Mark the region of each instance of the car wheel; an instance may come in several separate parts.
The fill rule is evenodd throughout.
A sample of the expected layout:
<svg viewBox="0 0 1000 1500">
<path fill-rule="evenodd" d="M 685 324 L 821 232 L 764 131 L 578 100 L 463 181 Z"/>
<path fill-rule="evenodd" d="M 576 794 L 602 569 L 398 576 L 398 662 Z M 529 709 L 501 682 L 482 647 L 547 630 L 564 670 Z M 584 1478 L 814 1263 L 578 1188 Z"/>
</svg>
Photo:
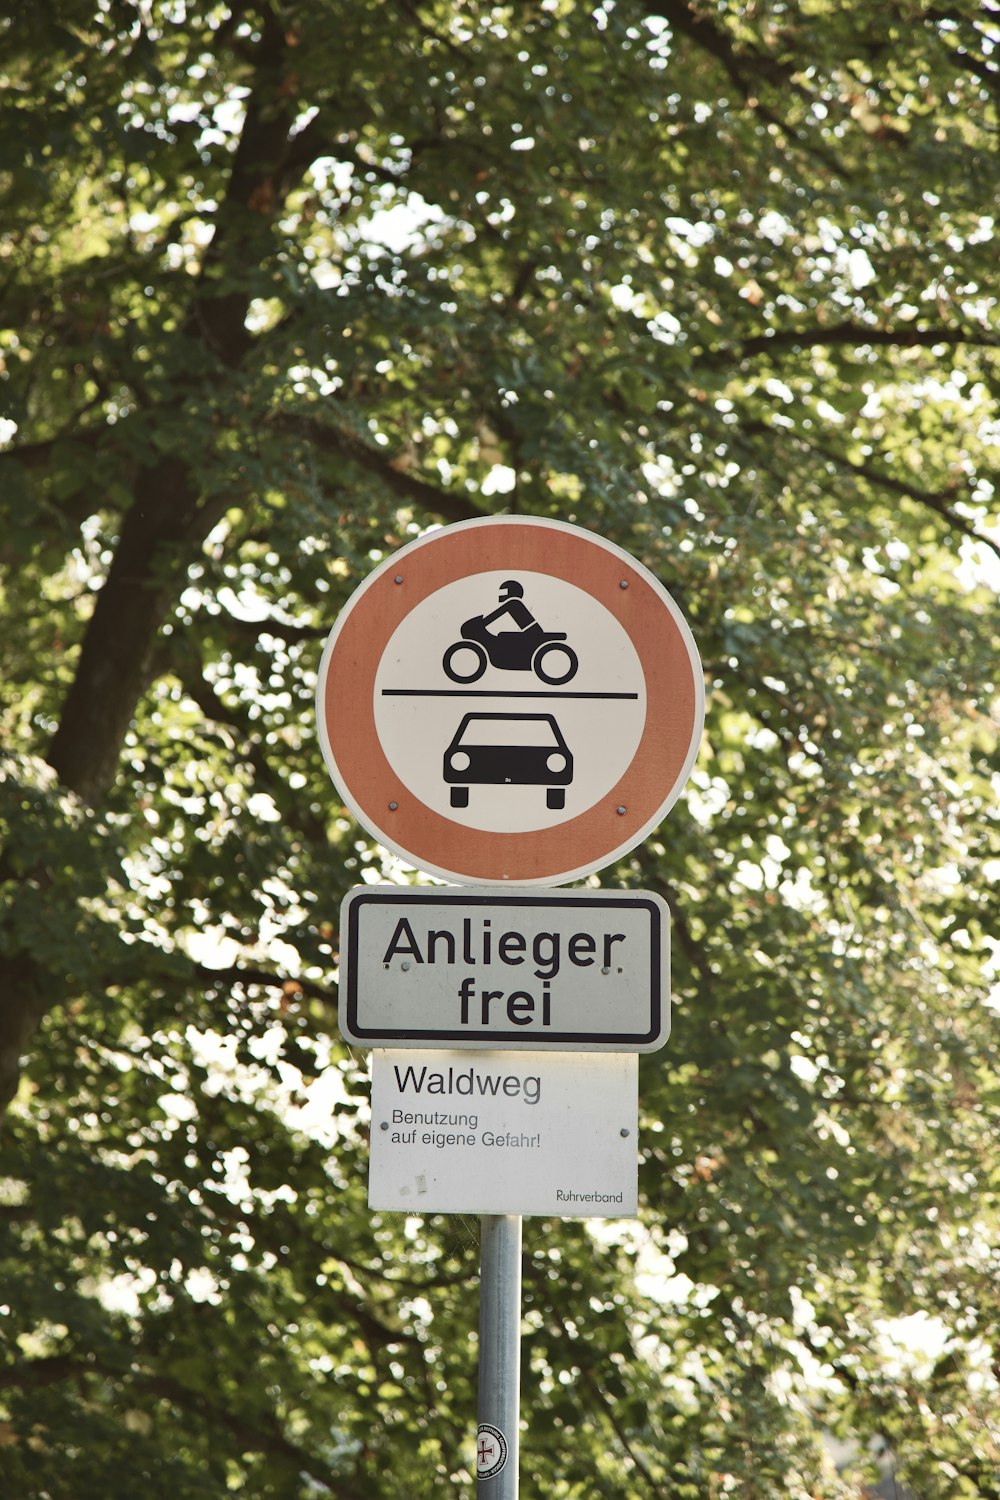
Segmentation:
<svg viewBox="0 0 1000 1500">
<path fill-rule="evenodd" d="M 450 790 L 450 803 L 453 808 L 464 808 L 469 806 L 469 788 L 453 786 Z"/>
<path fill-rule="evenodd" d="M 546 804 L 548 809 L 553 810 L 562 810 L 565 806 L 565 788 L 549 788 L 546 793 Z"/>
</svg>

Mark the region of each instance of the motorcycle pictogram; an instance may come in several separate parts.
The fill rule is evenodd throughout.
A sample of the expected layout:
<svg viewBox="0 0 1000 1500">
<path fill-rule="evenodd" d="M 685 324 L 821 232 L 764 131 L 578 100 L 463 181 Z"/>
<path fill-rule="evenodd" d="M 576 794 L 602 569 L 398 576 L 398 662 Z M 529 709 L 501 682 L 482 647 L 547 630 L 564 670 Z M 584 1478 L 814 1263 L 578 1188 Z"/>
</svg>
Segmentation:
<svg viewBox="0 0 1000 1500">
<path fill-rule="evenodd" d="M 443 658 L 443 670 L 453 682 L 469 684 L 481 679 L 489 664 L 504 670 L 532 671 L 547 685 L 558 686 L 571 680 L 578 670 L 577 653 L 568 645 L 566 632 L 545 631 L 523 602 L 523 587 L 512 579 L 501 585 L 499 607 L 488 614 L 472 617 L 461 625 L 461 639 L 448 647 Z"/>
</svg>

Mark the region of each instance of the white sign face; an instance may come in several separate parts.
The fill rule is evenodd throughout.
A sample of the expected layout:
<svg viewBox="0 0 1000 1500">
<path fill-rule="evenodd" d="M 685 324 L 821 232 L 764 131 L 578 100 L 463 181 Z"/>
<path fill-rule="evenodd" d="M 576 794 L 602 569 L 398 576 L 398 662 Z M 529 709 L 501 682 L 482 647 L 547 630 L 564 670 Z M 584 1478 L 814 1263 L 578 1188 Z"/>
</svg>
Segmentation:
<svg viewBox="0 0 1000 1500">
<path fill-rule="evenodd" d="M 318 728 L 324 759 L 350 810 L 386 847 L 432 874 L 468 884 L 557 885 L 589 873 L 630 850 L 660 822 L 683 788 L 700 744 L 704 701 L 701 665 L 687 623 L 658 578 L 604 538 L 566 524 L 522 516 L 469 521 L 425 535 L 384 561 L 352 595 L 327 639 L 317 685 Z"/>
<path fill-rule="evenodd" d="M 372 1055 L 372 1108 L 369 1206 L 376 1209 L 421 1213 L 441 1212 L 561 1216 L 574 1218 L 635 1216 L 637 1212 L 638 1059 L 635 1054 L 592 1054 L 376 1050 Z"/>
<path fill-rule="evenodd" d="M 631 637 L 608 608 L 579 586 L 540 572 L 519 570 L 515 580 L 502 571 L 488 571 L 448 584 L 421 602 L 392 634 L 381 657 L 375 679 L 375 724 L 386 758 L 404 785 L 429 808 L 470 828 L 490 832 L 528 832 L 566 822 L 608 796 L 627 771 L 641 740 L 646 710 L 645 677 Z M 515 607 L 538 622 L 540 630 L 518 629 L 510 617 Z M 512 583 L 520 592 L 505 600 Z M 566 681 L 547 682 L 540 672 Z"/>
<path fill-rule="evenodd" d="M 354 888 L 341 905 L 339 1019 L 342 1035 L 358 1046 L 494 1048 L 569 1051 L 652 1051 L 663 1045 L 669 1033 L 669 909 L 659 896 L 643 892 L 543 891 L 515 894 L 482 887 L 451 891 L 375 886 Z"/>
</svg>

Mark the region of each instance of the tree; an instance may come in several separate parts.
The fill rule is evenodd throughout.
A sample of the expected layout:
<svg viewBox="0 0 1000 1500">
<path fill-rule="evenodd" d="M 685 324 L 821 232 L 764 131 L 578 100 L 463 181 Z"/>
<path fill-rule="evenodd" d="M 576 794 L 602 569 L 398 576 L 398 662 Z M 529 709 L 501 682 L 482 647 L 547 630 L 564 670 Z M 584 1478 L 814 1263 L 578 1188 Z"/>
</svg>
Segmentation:
<svg viewBox="0 0 1000 1500">
<path fill-rule="evenodd" d="M 526 1493 L 559 1496 L 841 1495 L 818 1432 L 884 1433 L 921 1497 L 996 1496 L 1000 1464 L 982 1410 L 996 1390 L 997 1042 L 989 999 L 995 647 L 987 579 L 995 571 L 996 307 L 992 287 L 998 79 L 996 5 L 705 3 L 277 3 L 66 0 L 9 14 L 3 24 L 3 596 L 2 1141 L 0 1468 L 10 1492 L 79 1500 L 95 1494 L 416 1497 L 470 1492 L 476 1226 L 366 1211 L 366 1069 L 336 1035 L 337 908 L 348 886 L 392 867 L 341 807 L 317 754 L 311 699 L 320 645 L 341 603 L 374 562 L 428 526 L 505 510 L 570 519 L 615 538 L 660 575 L 690 618 L 705 663 L 709 710 L 703 752 L 684 806 L 603 882 L 660 890 L 675 909 L 675 1037 L 642 1066 L 642 1221 L 603 1233 L 569 1220 L 526 1232 Z M 942 1337 L 931 1373 L 909 1374 L 885 1352 L 895 1317 L 921 1312 Z"/>
</svg>

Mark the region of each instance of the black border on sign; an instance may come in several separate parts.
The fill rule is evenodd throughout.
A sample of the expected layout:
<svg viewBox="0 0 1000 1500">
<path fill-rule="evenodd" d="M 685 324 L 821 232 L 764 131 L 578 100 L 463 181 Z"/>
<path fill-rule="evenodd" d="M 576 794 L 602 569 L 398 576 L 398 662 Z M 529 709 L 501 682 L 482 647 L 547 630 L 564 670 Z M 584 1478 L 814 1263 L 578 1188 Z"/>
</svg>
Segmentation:
<svg viewBox="0 0 1000 1500">
<path fill-rule="evenodd" d="M 374 886 L 369 893 L 363 887 L 350 894 L 346 953 L 341 932 L 341 962 L 340 1005 L 346 1004 L 347 1039 L 360 1046 L 387 1047 L 402 1040 L 421 1043 L 461 1042 L 464 1050 L 501 1050 L 511 1047 L 528 1051 L 546 1051 L 573 1046 L 590 1051 L 653 1051 L 666 1044 L 667 1036 L 661 1036 L 664 1000 L 662 987 L 663 939 L 660 904 L 648 894 L 561 894 L 542 897 L 539 892 L 485 894 L 444 891 L 417 892 L 411 889 L 393 893 Z M 467 1029 L 365 1028 L 358 1024 L 358 988 L 359 910 L 363 905 L 377 903 L 381 905 L 486 907 L 507 909 L 547 907 L 608 910 L 621 908 L 644 909 L 650 913 L 650 1026 L 647 1032 L 602 1033 L 563 1031 L 527 1036 L 521 1028 L 471 1032 Z"/>
</svg>

